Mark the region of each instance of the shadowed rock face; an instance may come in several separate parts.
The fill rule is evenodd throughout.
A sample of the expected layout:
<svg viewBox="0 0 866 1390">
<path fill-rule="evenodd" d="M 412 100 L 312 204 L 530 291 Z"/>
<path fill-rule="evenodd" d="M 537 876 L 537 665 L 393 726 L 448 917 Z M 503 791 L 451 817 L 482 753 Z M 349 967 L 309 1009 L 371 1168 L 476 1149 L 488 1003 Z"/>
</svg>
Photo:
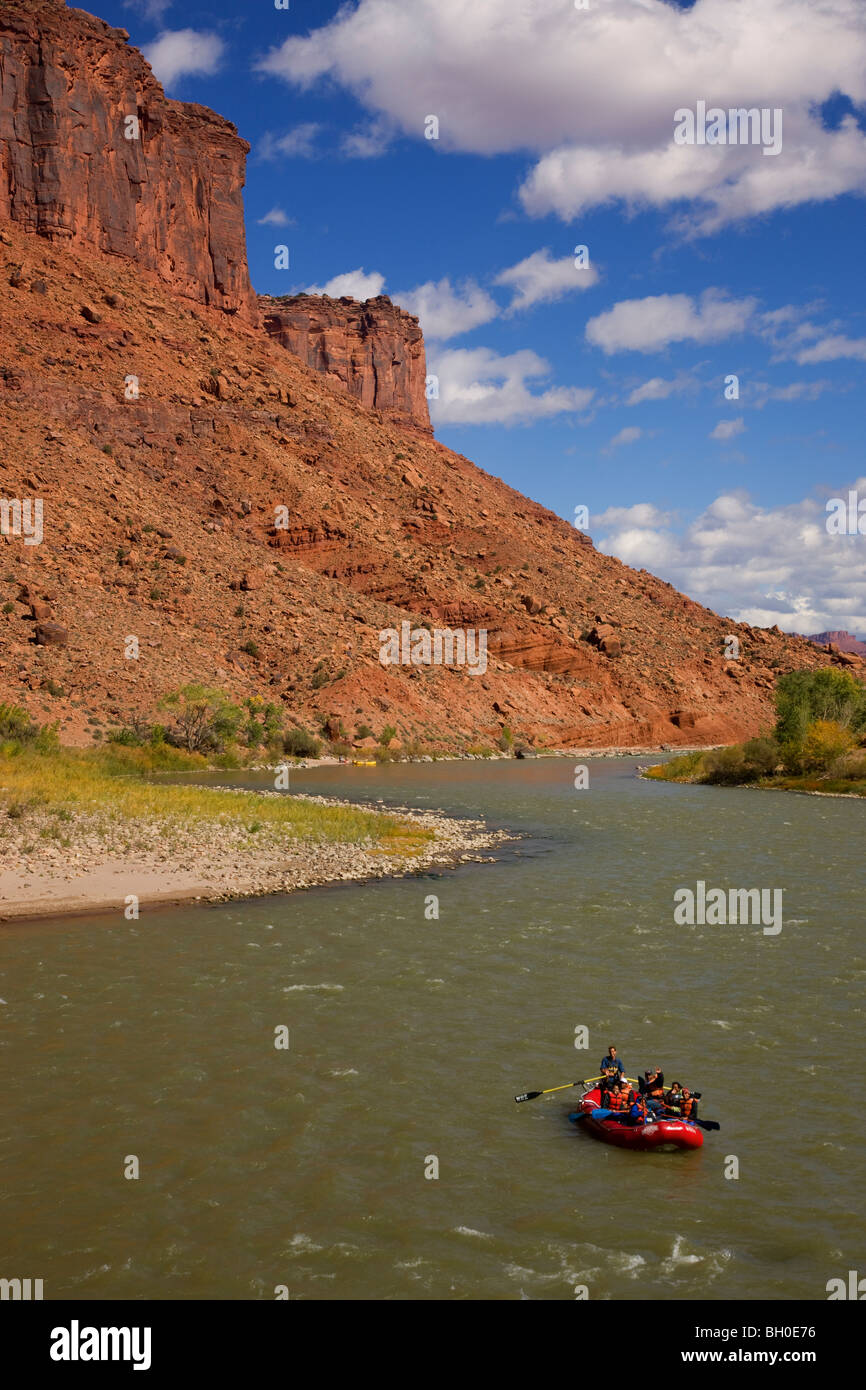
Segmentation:
<svg viewBox="0 0 866 1390">
<path fill-rule="evenodd" d="M 303 294 L 279 299 L 259 296 L 259 304 L 266 332 L 283 347 L 297 355 L 306 365 L 333 378 L 366 407 L 377 409 L 429 431 L 431 427 L 425 389 L 426 363 L 423 338 L 417 318 L 394 305 L 386 295 L 360 302 L 348 297 L 338 299 Z"/>
<path fill-rule="evenodd" d="M 242 193 L 248 147 L 231 123 L 202 106 L 168 100 L 139 51 L 127 45 L 128 34 L 58 0 L 4 0 L 0 9 L 0 216 L 54 241 L 91 245 L 104 252 L 128 258 L 157 273 L 176 293 L 251 319 L 255 317 L 255 299 L 250 286 L 246 257 Z"/>
</svg>

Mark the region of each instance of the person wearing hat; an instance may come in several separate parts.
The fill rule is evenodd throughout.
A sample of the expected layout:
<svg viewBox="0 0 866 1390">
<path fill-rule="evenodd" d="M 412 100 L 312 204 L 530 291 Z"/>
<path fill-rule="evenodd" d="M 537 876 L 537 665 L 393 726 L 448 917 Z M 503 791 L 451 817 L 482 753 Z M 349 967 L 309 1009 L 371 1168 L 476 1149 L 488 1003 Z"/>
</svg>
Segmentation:
<svg viewBox="0 0 866 1390">
<path fill-rule="evenodd" d="M 662 1072 L 656 1065 L 645 1070 L 644 1077 L 639 1079 L 639 1089 L 646 1102 L 647 1108 L 653 1115 L 658 1115 L 663 1107 L 664 1095 L 664 1077 Z"/>
<path fill-rule="evenodd" d="M 619 1080 L 619 1091 L 622 1102 L 622 1108 L 628 1110 L 634 1103 L 637 1098 L 627 1078 L 624 1077 Z"/>
</svg>

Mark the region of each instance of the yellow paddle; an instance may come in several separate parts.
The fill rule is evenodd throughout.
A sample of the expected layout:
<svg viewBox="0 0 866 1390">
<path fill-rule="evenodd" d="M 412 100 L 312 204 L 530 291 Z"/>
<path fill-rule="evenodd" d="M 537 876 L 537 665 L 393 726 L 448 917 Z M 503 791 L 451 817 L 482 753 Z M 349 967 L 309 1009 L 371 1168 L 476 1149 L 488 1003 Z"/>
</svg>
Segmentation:
<svg viewBox="0 0 866 1390">
<path fill-rule="evenodd" d="M 516 1103 L 521 1103 L 536 1098 L 541 1095 L 553 1093 L 559 1090 L 581 1085 L 585 1087 L 603 1079 L 601 1076 L 600 1076 L 570 1083 L 566 1083 L 560 1086 L 525 1093 L 514 1098 Z M 637 1084 L 637 1079 L 625 1078 L 631 1084 Z"/>
</svg>

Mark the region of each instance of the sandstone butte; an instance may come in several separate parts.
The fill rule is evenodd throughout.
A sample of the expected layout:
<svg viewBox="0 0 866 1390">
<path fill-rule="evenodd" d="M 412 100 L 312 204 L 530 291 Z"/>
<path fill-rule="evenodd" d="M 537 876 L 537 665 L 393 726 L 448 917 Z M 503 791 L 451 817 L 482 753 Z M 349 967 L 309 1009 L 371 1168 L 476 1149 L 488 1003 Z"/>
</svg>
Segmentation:
<svg viewBox="0 0 866 1390">
<path fill-rule="evenodd" d="M 597 552 L 587 536 L 432 438 L 424 394 L 424 347 L 417 321 L 382 297 L 362 303 L 314 297 L 256 298 L 248 278 L 242 204 L 246 146 L 229 123 L 201 106 L 168 100 L 125 32 L 56 0 L 4 0 L 0 20 L 0 277 L 6 306 L 0 330 L 0 499 L 43 499 L 44 539 L 36 546 L 13 534 L 0 535 L 0 700 L 24 704 L 36 718 L 59 719 L 64 741 L 83 744 L 108 725 L 153 710 L 163 694 L 193 679 L 278 701 L 297 724 L 314 729 L 331 717 L 347 727 L 396 725 L 399 738 L 454 750 L 498 738 L 504 729 L 539 748 L 706 744 L 747 736 L 772 721 L 772 687 L 779 672 L 834 663 L 864 668 L 858 657 L 724 619 L 658 579 Z M 404 623 L 486 629 L 490 660 L 483 676 L 460 668 L 381 666 L 379 633 Z M 739 660 L 724 659 L 729 635 L 739 639 Z M 129 636 L 139 639 L 139 659 L 125 658 Z M 126 139 L 129 115 L 137 117 L 138 140 Z"/>
</svg>

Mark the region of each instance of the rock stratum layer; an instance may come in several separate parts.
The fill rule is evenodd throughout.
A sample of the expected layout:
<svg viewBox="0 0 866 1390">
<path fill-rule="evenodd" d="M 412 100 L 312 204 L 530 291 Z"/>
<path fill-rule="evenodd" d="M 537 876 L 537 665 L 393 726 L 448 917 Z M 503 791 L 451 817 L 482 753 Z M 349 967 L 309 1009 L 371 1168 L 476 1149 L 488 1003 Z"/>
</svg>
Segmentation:
<svg viewBox="0 0 866 1390">
<path fill-rule="evenodd" d="M 0 323 L 0 700 L 25 705 L 37 720 L 58 720 L 64 740 L 85 744 L 136 713 L 153 718 L 165 694 L 192 680 L 282 704 L 291 722 L 366 742 L 393 725 L 400 741 L 456 751 L 511 738 L 541 747 L 678 746 L 733 741 L 773 722 L 772 688 L 780 671 L 860 661 L 797 638 L 724 620 L 650 575 L 597 552 L 586 535 L 435 441 L 427 431 L 422 343 L 416 322 L 386 301 L 268 300 L 269 332 L 260 326 L 248 290 L 239 210 L 244 148 L 229 125 L 209 112 L 165 100 L 143 61 L 117 32 L 77 10 L 16 0 L 0 16 L 3 170 L 0 203 L 0 281 L 6 309 Z M 486 633 L 487 666 L 381 664 L 382 633 L 404 626 Z M 134 99 L 150 131 L 137 152 L 122 145 L 121 117 Z M 42 512 L 39 541 L 25 523 L 38 502 Z M 724 657 L 732 634 L 739 639 L 739 659 Z"/>
<path fill-rule="evenodd" d="M 141 53 L 127 45 L 128 34 L 58 0 L 5 0 L 0 7 L 0 216 L 56 242 L 92 246 L 109 254 L 129 258 L 155 273 L 177 293 L 252 319 L 256 308 L 247 268 L 242 193 L 248 144 L 240 139 L 234 126 L 203 106 L 168 100 Z"/>
<path fill-rule="evenodd" d="M 431 431 L 426 394 L 426 362 L 423 338 L 418 319 L 395 305 L 384 295 L 360 303 L 348 297 L 338 299 L 303 294 L 277 299 L 259 296 L 265 331 L 283 347 L 297 355 L 307 366 L 330 377 L 369 409 L 377 409 Z"/>
</svg>

